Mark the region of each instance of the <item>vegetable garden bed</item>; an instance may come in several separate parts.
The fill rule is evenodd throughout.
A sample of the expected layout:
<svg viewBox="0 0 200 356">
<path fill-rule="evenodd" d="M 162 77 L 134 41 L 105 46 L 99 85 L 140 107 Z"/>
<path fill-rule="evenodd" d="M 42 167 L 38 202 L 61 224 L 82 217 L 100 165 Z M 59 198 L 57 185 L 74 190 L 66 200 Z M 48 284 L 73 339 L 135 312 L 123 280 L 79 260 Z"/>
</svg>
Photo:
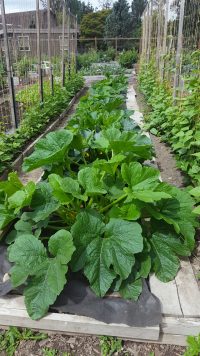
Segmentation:
<svg viewBox="0 0 200 356">
<path fill-rule="evenodd" d="M 200 295 L 196 281 L 188 261 L 182 262 L 182 266 L 174 280 L 173 277 L 177 272 L 179 267 L 179 263 L 174 252 L 184 247 L 184 251 L 179 251 L 184 257 L 190 254 L 188 250 L 187 243 L 183 244 L 179 241 L 177 235 L 174 233 L 177 239 L 175 244 L 175 237 L 170 237 L 174 243 L 174 250 L 169 250 L 168 245 L 161 246 L 161 251 L 165 250 L 170 253 L 162 259 L 162 268 L 158 264 L 158 259 L 155 261 L 155 250 L 152 249 L 154 264 L 149 263 L 149 259 L 147 255 L 144 259 L 143 270 L 140 265 L 138 271 L 139 275 L 133 282 L 129 281 L 118 289 L 122 296 L 130 298 L 130 292 L 139 295 L 141 290 L 140 288 L 141 277 L 148 277 L 150 270 L 155 271 L 157 276 L 163 281 L 172 280 L 166 284 L 158 280 L 157 277 L 150 276 L 150 284 L 151 290 L 161 301 L 163 309 L 163 322 L 159 325 L 144 328 L 138 327 L 132 327 L 120 324 L 106 324 L 90 318 L 72 315 L 51 313 L 38 321 L 30 319 L 26 311 L 27 306 L 30 315 L 35 319 L 40 318 L 48 308 L 47 308 L 53 301 L 48 302 L 44 300 L 40 300 L 36 301 L 38 294 L 37 289 L 35 297 L 25 292 L 26 304 L 26 308 L 24 302 L 24 298 L 20 296 L 7 296 L 0 299 L 0 318 L 2 326 L 14 325 L 44 330 L 59 331 L 69 333 L 107 335 L 117 336 L 141 341 L 146 340 L 161 342 L 166 343 L 185 344 L 185 335 L 198 334 L 200 330 L 200 314 L 198 308 L 198 303 Z M 10 258 L 11 262 L 15 262 L 15 266 L 11 276 L 15 286 L 20 285 L 24 278 L 21 274 L 20 260 L 18 257 L 19 247 L 24 249 L 25 235 L 25 230 L 22 234 L 18 223 L 15 234 L 20 234 L 14 237 L 14 242 L 9 249 Z M 134 226 L 134 231 L 138 230 L 138 222 L 130 222 L 136 220 L 137 210 L 123 210 L 123 204 L 116 210 L 111 210 L 115 217 L 111 219 L 109 224 L 116 222 L 117 218 L 120 224 L 125 226 L 123 238 L 126 240 L 126 235 L 129 236 L 127 245 L 131 246 L 131 238 L 128 229 Z M 98 202 L 97 196 L 101 195 L 103 190 L 102 179 L 98 185 L 93 176 L 91 171 L 86 181 L 80 176 L 87 172 L 83 170 L 90 169 L 91 162 L 88 162 L 88 168 L 83 168 L 79 177 L 79 181 L 84 188 L 85 186 L 88 195 L 92 195 L 88 201 L 89 209 Z M 103 275 L 95 273 L 95 277 L 90 274 L 93 268 L 94 261 L 90 261 L 89 270 L 85 268 L 85 273 L 89 280 L 92 288 L 99 295 L 103 297 L 109 288 L 107 277 Z M 102 170 L 107 169 L 110 175 L 117 163 L 116 156 L 119 159 L 120 154 L 115 152 L 121 143 L 121 150 L 124 150 L 125 143 L 122 139 L 118 141 L 118 146 L 114 145 L 115 140 L 113 136 L 113 150 L 116 155 L 113 163 L 109 161 L 113 158 L 109 157 L 107 163 L 100 158 L 96 163 L 96 167 L 101 167 Z M 24 167 L 28 170 L 47 164 L 47 161 L 44 155 L 42 157 L 36 150 L 31 156 L 26 159 Z M 134 109 L 135 112 L 132 118 L 140 123 L 143 116 L 137 110 L 134 91 L 130 86 L 128 92 L 127 105 L 128 109 Z M 78 111 L 75 117 L 70 124 L 74 131 L 81 129 L 81 125 L 88 124 L 86 120 L 94 120 L 98 118 L 93 113 L 92 117 L 86 116 L 80 119 L 80 111 Z M 54 173 L 51 174 L 51 183 L 58 199 L 68 199 L 65 193 L 70 194 L 64 191 L 60 194 L 58 185 L 59 179 L 55 183 L 53 180 L 58 172 L 54 166 Z M 139 154 L 145 155 L 146 160 L 151 158 L 151 154 L 146 154 L 146 144 L 150 153 L 151 148 L 145 139 L 141 139 L 144 145 L 138 144 L 134 149 L 136 156 Z M 145 208 L 149 203 L 149 199 L 155 199 L 155 205 L 159 195 L 154 193 L 160 193 L 160 190 L 151 190 L 152 195 L 149 193 L 145 195 Z M 123 280 L 127 279 L 127 271 L 123 270 L 123 263 L 117 266 L 116 262 L 112 262 L 114 266 L 114 271 L 118 274 L 124 276 Z M 100 137 L 97 133 L 95 147 L 104 147 L 107 142 L 108 136 Z M 111 195 L 114 194 L 115 198 L 109 205 L 108 203 L 102 208 L 105 212 L 114 206 L 113 202 L 120 199 L 116 197 L 116 189 L 120 189 L 119 186 L 115 187 L 113 192 L 113 187 L 111 186 L 112 191 Z M 129 128 L 128 135 L 126 132 L 126 144 L 131 135 L 130 127 L 134 128 L 129 120 L 126 118 L 123 125 Z M 142 203 L 144 196 L 144 187 L 140 190 L 134 190 L 134 193 Z M 51 253 L 55 252 L 56 244 L 53 248 L 53 241 L 52 237 L 48 240 L 52 242 L 49 246 Z M 84 263 L 77 254 L 77 257 L 74 261 L 75 265 Z M 80 151 L 80 147 L 82 147 L 81 140 L 73 142 Z M 90 193 L 87 183 L 91 176 L 93 177 L 93 183 L 90 187 Z M 73 194 L 78 195 L 80 200 L 83 198 L 80 191 L 76 190 Z M 55 162 L 61 158 L 57 153 L 57 157 L 53 156 L 51 162 Z M 78 219 L 72 230 L 74 235 L 78 225 Z M 84 230 L 88 226 L 82 222 L 82 234 L 84 234 Z M 169 199 L 167 195 L 161 194 L 162 199 Z M 192 218 L 189 214 L 186 218 L 190 223 Z M 129 269 L 131 265 L 131 259 L 125 268 Z M 103 260 L 104 268 L 108 268 L 107 274 L 110 270 Z M 85 155 L 85 160 L 91 159 L 91 151 L 89 157 Z M 85 199 L 83 199 L 80 207 L 82 210 Z M 158 183 L 159 186 L 166 187 L 164 183 Z M 103 95 L 97 92 L 95 94 L 97 97 Z M 187 205 L 183 205 L 188 215 Z M 62 252 L 62 260 L 67 257 Z M 106 124 L 106 117 L 103 115 L 104 124 Z M 114 97 L 113 100 L 115 102 L 120 99 Z M 79 120 L 79 127 L 76 127 L 77 120 Z M 122 214 L 124 221 L 118 217 Z M 109 115 L 109 121 L 114 116 L 112 112 L 112 117 Z M 34 214 L 42 213 L 41 209 Z M 106 104 L 109 109 L 110 100 Z M 41 149 L 43 147 L 38 145 L 37 149 Z M 9 204 L 14 200 L 9 198 Z M 30 283 L 27 288 L 33 288 Z M 130 144 L 130 151 L 134 148 Z M 128 253 L 126 259 L 132 255 Z M 119 256 L 117 256 L 117 263 L 119 263 Z M 70 244 L 69 249 L 74 250 Z M 152 174 L 155 173 L 155 170 L 151 170 Z M 35 242 L 35 238 L 32 234 L 32 238 Z M 23 264 L 23 272 L 26 268 Z M 145 169 L 150 172 L 151 168 Z M 191 196 L 187 195 L 189 201 Z M 15 207 L 19 213 L 18 206 Z M 115 139 L 117 132 L 115 129 Z M 13 243 L 12 236 L 10 242 Z M 70 243 L 70 238 L 66 236 Z M 90 136 L 86 135 L 87 140 Z M 44 174 L 47 175 L 47 169 Z M 128 176 L 131 178 L 134 174 Z M 176 210 L 180 208 L 177 205 Z M 130 288 L 127 289 L 127 283 Z M 118 236 L 116 230 L 115 235 Z M 26 260 L 22 261 L 26 264 Z M 90 224 L 89 219 L 87 224 Z M 170 226 L 167 227 L 170 231 Z M 131 234 L 134 234 L 133 229 Z M 79 253 L 84 253 L 79 250 Z M 159 255 L 163 258 L 160 252 Z M 43 207 L 43 214 L 45 213 Z M 110 89 L 106 88 L 105 91 Z M 17 272 L 16 269 L 20 268 Z M 184 231 L 182 233 L 184 237 Z M 38 287 L 35 283 L 36 288 Z M 158 241 L 160 241 L 158 236 Z"/>
</svg>

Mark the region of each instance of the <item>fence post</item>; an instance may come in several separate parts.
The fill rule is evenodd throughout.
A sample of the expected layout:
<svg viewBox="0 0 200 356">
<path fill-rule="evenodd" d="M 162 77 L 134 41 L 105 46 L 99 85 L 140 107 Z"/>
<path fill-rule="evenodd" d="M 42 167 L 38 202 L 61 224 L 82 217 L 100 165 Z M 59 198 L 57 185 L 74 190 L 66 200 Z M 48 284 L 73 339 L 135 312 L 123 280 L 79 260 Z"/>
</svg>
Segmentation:
<svg viewBox="0 0 200 356">
<path fill-rule="evenodd" d="M 149 4 L 148 19 L 148 24 L 147 31 L 148 35 L 147 52 L 147 62 L 151 61 L 150 60 L 151 48 L 151 40 L 152 24 L 152 2 L 151 0 Z"/>
<path fill-rule="evenodd" d="M 78 46 L 77 40 L 78 32 L 78 18 L 76 14 L 75 25 L 75 32 L 76 30 L 75 35 L 75 72 L 77 72 L 77 56 L 78 52 L 77 54 Z"/>
<path fill-rule="evenodd" d="M 116 57 L 118 54 L 118 39 L 116 36 L 115 41 L 115 45 Z"/>
<path fill-rule="evenodd" d="M 67 21 L 68 25 L 68 77 L 70 80 L 71 74 L 71 32 L 70 34 L 71 30 L 70 32 L 71 23 L 70 18 L 71 15 L 70 8 L 68 8 L 68 23 Z"/>
<path fill-rule="evenodd" d="M 179 20 L 178 37 L 177 47 L 176 56 L 176 64 L 174 80 L 173 96 L 174 102 L 175 102 L 177 91 L 178 86 L 179 87 L 180 70 L 181 64 L 182 45 L 183 43 L 183 26 L 184 18 L 185 4 L 185 0 L 181 0 L 180 7 L 180 16 Z"/>
<path fill-rule="evenodd" d="M 97 37 L 95 37 L 95 49 L 97 52 Z"/>
<path fill-rule="evenodd" d="M 6 60 L 6 64 L 8 79 L 8 83 L 10 99 L 11 113 L 11 119 L 13 129 L 18 127 L 17 120 L 16 103 L 15 99 L 15 95 L 14 86 L 13 77 L 10 59 L 9 45 L 8 40 L 7 27 L 5 15 L 5 7 L 4 0 L 0 0 L 1 2 L 1 9 L 2 21 L 4 40 L 5 54 Z"/>
<path fill-rule="evenodd" d="M 36 0 L 36 19 L 37 37 L 37 49 L 38 65 L 39 83 L 39 90 L 40 100 L 43 104 L 44 99 L 43 86 L 43 76 L 41 62 L 41 56 L 40 39 L 40 16 L 39 11 L 40 13 L 39 4 L 39 0 Z"/>
<path fill-rule="evenodd" d="M 64 50 L 65 44 L 65 0 L 63 0 L 62 22 L 62 63 L 61 65 L 62 69 L 61 67 L 62 79 L 62 85 L 64 88 L 65 84 L 65 54 Z"/>
<path fill-rule="evenodd" d="M 165 7 L 166 5 L 165 12 L 165 21 L 164 26 L 163 41 L 162 52 L 161 67 L 161 71 L 160 75 L 161 77 L 161 81 L 165 80 L 164 79 L 164 69 L 165 63 L 164 56 L 166 55 L 167 43 L 167 31 L 168 27 L 169 11 L 169 0 L 166 0 L 166 2 Z"/>
<path fill-rule="evenodd" d="M 50 4 L 50 0 L 47 0 L 47 7 L 48 23 L 48 54 L 50 66 L 50 84 L 52 96 L 54 95 L 54 91 L 53 74 L 53 67 L 51 61 L 51 13 Z"/>
</svg>

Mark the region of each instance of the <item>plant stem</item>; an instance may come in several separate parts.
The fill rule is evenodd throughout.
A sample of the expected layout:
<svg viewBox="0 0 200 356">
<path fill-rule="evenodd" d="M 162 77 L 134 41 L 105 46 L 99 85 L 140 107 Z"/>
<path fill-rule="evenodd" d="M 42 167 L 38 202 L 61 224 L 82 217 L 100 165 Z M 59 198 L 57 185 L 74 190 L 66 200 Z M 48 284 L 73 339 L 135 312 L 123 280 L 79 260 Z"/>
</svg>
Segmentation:
<svg viewBox="0 0 200 356">
<path fill-rule="evenodd" d="M 104 213 L 105 212 L 109 209 L 123 200 L 127 197 L 127 194 L 125 194 L 123 195 L 111 203 L 100 210 L 100 213 Z"/>
<path fill-rule="evenodd" d="M 91 197 L 87 206 L 89 209 L 91 207 L 93 202 L 93 198 Z"/>
</svg>

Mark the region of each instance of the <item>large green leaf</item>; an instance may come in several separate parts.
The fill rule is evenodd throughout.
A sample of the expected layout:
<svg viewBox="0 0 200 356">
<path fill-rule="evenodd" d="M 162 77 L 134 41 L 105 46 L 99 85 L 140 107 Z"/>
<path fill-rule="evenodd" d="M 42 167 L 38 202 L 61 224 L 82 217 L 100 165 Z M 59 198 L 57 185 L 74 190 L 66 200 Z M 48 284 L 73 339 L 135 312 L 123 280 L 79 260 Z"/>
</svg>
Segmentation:
<svg viewBox="0 0 200 356">
<path fill-rule="evenodd" d="M 163 184 L 159 182 L 159 175 L 160 175 L 159 171 L 150 167 L 143 167 L 139 162 L 133 162 L 129 164 L 123 163 L 121 169 L 122 177 L 127 184 L 128 184 L 128 188 L 124 188 L 124 191 L 128 193 L 130 199 L 137 199 L 146 202 L 153 202 L 158 201 L 162 199 L 167 199 L 171 198 L 170 194 L 163 191 L 161 189 L 157 190 L 157 187 Z"/>
<path fill-rule="evenodd" d="M 158 202 L 156 206 L 147 206 L 146 208 L 153 217 L 159 220 L 164 220 L 169 224 L 173 225 L 176 232 L 182 234 L 185 238 L 191 251 L 194 247 L 195 226 L 197 226 L 195 215 L 192 214 L 193 207 L 194 201 L 189 194 L 185 191 L 171 186 L 167 184 L 162 184 L 163 189 L 168 195 L 168 193 L 174 198 L 164 201 Z"/>
<path fill-rule="evenodd" d="M 90 195 L 88 196 L 95 195 L 99 195 L 106 194 L 107 191 L 105 189 L 104 184 L 102 180 L 102 175 L 99 169 L 87 167 L 79 171 L 78 176 L 78 180 L 79 182 L 85 190 L 86 195 Z"/>
<path fill-rule="evenodd" d="M 85 263 L 86 255 L 86 248 L 90 242 L 98 236 L 101 236 L 104 230 L 104 223 L 102 222 L 102 218 L 100 214 L 93 210 L 87 210 L 78 214 L 76 219 L 76 223 L 73 225 L 71 230 L 75 246 L 76 246 L 76 250 L 73 257 L 72 262 L 72 266 L 74 271 L 78 271 L 78 270 L 82 269 Z"/>
<path fill-rule="evenodd" d="M 95 160 L 97 161 L 93 162 L 93 166 L 98 169 L 103 170 L 107 173 L 113 174 L 115 173 L 118 166 L 124 161 L 126 157 L 124 155 L 120 154 L 113 156 L 110 160 L 106 161 L 107 160 Z"/>
<path fill-rule="evenodd" d="M 141 278 L 135 279 L 130 277 L 125 281 L 123 281 L 119 290 L 120 295 L 124 298 L 127 299 L 131 299 L 136 301 L 140 295 L 142 291 L 142 282 Z"/>
<path fill-rule="evenodd" d="M 7 196 L 8 197 L 9 197 L 15 193 L 16 191 L 20 190 L 23 186 L 23 185 L 19 179 L 17 173 L 13 172 L 8 175 L 8 180 L 6 181 L 1 181 L 0 184 L 0 191 L 4 192 Z"/>
<path fill-rule="evenodd" d="M 61 130 L 49 133 L 46 137 L 38 141 L 38 142 L 35 146 L 35 150 L 30 156 L 25 159 L 23 166 L 23 170 L 26 172 L 42 166 L 62 162 L 65 154 L 71 142 L 72 142 L 73 136 L 72 131 Z"/>
<path fill-rule="evenodd" d="M 34 182 L 30 182 L 20 190 L 15 192 L 15 193 L 8 198 L 9 208 L 14 209 L 15 209 L 15 212 L 17 212 L 24 207 L 29 206 L 31 202 L 33 194 L 34 194 L 36 187 Z"/>
<path fill-rule="evenodd" d="M 82 195 L 78 181 L 75 180 L 69 177 L 63 178 L 56 174 L 52 174 L 48 177 L 51 188 L 52 186 L 53 191 L 53 195 L 63 204 L 67 204 L 73 200 L 75 198 L 86 201 L 87 197 Z"/>
<path fill-rule="evenodd" d="M 145 141 L 138 140 L 140 135 L 132 131 L 128 131 L 120 132 L 120 130 L 112 127 L 106 130 L 104 130 L 97 135 L 96 134 L 96 139 L 91 147 L 107 150 L 112 150 L 116 154 L 130 154 L 130 153 L 136 157 L 138 156 L 144 159 L 150 159 L 152 156 L 152 146 L 148 143 L 147 145 Z"/>
<path fill-rule="evenodd" d="M 142 230 L 139 224 L 118 219 L 111 219 L 109 223 L 105 227 L 105 231 L 104 236 L 99 236 L 96 238 L 87 246 L 86 251 L 87 257 L 84 272 L 90 283 L 91 287 L 97 295 L 104 296 L 110 287 L 116 276 L 120 276 L 122 279 L 126 279 L 130 273 L 135 261 L 134 255 L 142 251 L 143 247 L 143 238 L 141 234 Z"/>
<path fill-rule="evenodd" d="M 173 246 L 174 240 L 171 241 L 168 245 L 165 240 L 171 238 L 167 236 L 166 237 L 165 239 L 163 235 L 158 234 L 154 234 L 151 239 L 150 241 L 154 255 L 153 264 L 153 269 L 156 275 L 161 281 L 166 282 L 167 282 L 173 279 L 176 275 L 178 271 L 180 264 L 178 257 L 175 255 L 174 251 L 177 247 L 177 241 L 173 250 Z M 181 248 L 181 243 L 180 246 Z"/>
<path fill-rule="evenodd" d="M 0 204 L 0 229 L 2 229 L 7 226 L 10 222 L 16 218 L 16 215 L 4 205 Z"/>
<path fill-rule="evenodd" d="M 36 276 L 32 278 L 28 285 L 25 289 L 24 293 L 25 297 L 25 302 L 28 313 L 31 318 L 35 320 L 39 319 L 45 315 L 48 311 L 50 305 L 54 303 L 57 297 L 63 289 L 66 282 L 67 265 L 61 264 L 59 258 L 55 257 L 54 259 L 49 260 L 42 266 L 40 271 L 38 271 Z"/>
<path fill-rule="evenodd" d="M 15 263 L 11 270 L 11 280 L 14 287 L 18 286 L 27 280 L 27 285 L 24 291 L 26 308 L 31 318 L 36 320 L 42 317 L 47 312 L 50 305 L 54 303 L 57 297 L 61 292 L 66 282 L 66 274 L 68 269 L 67 265 L 75 249 L 73 243 L 72 236 L 68 231 L 60 230 L 57 233 L 50 237 L 48 245 L 50 253 L 52 257 L 48 257 L 47 251 L 43 244 L 33 235 L 22 235 L 17 238 L 14 243 L 9 249 L 9 261 Z"/>
<path fill-rule="evenodd" d="M 19 266 L 27 276 L 30 275 L 34 275 L 40 267 L 47 259 L 47 253 L 45 248 L 41 241 L 40 241 L 34 236 L 30 234 L 23 234 L 16 239 L 14 244 L 10 246 L 9 251 L 9 261 L 15 263 L 18 267 L 17 271 L 15 265 L 11 271 L 11 280 L 14 287 L 19 286 L 15 284 L 15 281 L 18 280 L 16 273 L 20 272 Z"/>
<path fill-rule="evenodd" d="M 56 198 L 55 199 L 52 193 L 52 189 L 49 184 L 45 182 L 42 182 L 37 185 L 37 188 L 34 194 L 32 199 L 31 206 L 34 211 L 26 214 L 30 216 L 30 218 L 36 222 L 38 222 L 44 220 L 50 216 L 50 214 L 57 210 L 59 208 L 60 204 Z"/>
</svg>

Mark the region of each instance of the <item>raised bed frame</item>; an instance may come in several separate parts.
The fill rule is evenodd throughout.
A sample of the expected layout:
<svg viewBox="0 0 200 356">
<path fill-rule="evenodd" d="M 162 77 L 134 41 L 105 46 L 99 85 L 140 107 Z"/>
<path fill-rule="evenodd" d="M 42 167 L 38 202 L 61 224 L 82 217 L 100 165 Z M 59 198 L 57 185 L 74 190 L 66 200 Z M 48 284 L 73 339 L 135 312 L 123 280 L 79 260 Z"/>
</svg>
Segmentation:
<svg viewBox="0 0 200 356">
<path fill-rule="evenodd" d="M 132 327 L 121 324 L 106 324 L 91 318 L 67 314 L 50 313 L 39 321 L 34 321 L 30 319 L 26 311 L 23 296 L 9 295 L 0 299 L 0 327 L 5 328 L 9 326 L 27 327 L 33 329 L 59 333 L 86 335 L 90 334 L 95 335 L 103 335 L 114 336 L 135 341 L 179 345 L 186 346 L 186 339 L 188 335 L 198 335 L 200 332 L 200 309 L 199 305 L 200 299 L 200 291 L 191 265 L 188 259 L 181 260 L 181 267 L 175 279 L 168 283 L 164 283 L 158 280 L 154 275 L 150 276 L 149 284 L 152 293 L 159 298 L 162 306 L 162 323 L 153 327 Z M 136 94 L 130 82 L 127 97 L 127 108 L 134 111 L 132 118 L 141 125 L 143 117 L 139 110 L 136 99 Z M 56 127 L 55 121 L 52 127 L 47 129 L 46 133 L 52 130 Z M 28 153 L 32 152 L 32 146 Z"/>
</svg>

